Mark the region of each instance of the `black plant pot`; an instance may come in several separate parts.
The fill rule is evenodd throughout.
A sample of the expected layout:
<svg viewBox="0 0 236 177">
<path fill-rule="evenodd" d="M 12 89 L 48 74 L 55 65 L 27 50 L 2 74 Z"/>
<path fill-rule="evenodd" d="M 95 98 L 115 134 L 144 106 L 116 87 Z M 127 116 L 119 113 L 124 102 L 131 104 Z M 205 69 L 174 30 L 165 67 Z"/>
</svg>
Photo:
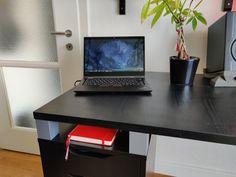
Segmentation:
<svg viewBox="0 0 236 177">
<path fill-rule="evenodd" d="M 176 56 L 171 56 L 170 59 L 170 80 L 172 84 L 179 85 L 187 85 L 192 86 L 193 84 L 194 79 L 199 62 L 200 59 L 196 57 L 190 57 L 190 59 L 188 60 L 181 60 Z"/>
</svg>

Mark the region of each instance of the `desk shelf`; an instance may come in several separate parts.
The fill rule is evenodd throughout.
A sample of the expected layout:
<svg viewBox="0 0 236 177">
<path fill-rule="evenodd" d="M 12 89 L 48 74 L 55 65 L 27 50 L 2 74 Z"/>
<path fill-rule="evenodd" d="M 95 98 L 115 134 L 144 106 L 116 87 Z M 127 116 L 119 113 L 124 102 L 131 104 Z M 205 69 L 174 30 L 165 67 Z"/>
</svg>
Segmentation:
<svg viewBox="0 0 236 177">
<path fill-rule="evenodd" d="M 85 149 L 90 149 L 94 151 L 101 152 L 105 152 L 113 154 L 115 153 L 124 154 L 129 154 L 129 132 L 123 131 L 122 132 L 118 132 L 117 136 L 113 145 L 114 146 L 108 147 L 86 143 L 74 142 L 76 141 L 71 141 L 71 147 L 75 147 L 77 146 L 82 149 L 87 148 Z M 68 133 L 60 133 L 52 140 L 50 141 L 53 143 L 59 143 L 64 145 L 65 147 L 65 144 L 67 136 Z"/>
<path fill-rule="evenodd" d="M 141 155 L 129 154 L 129 132 L 126 131 L 118 132 L 116 139 L 112 147 L 105 147 L 97 145 L 75 142 L 72 141 L 70 145 L 70 151 L 68 161 L 65 161 L 66 146 L 65 142 L 68 134 L 74 127 L 71 127 L 64 130 L 60 130 L 59 134 L 52 140 L 38 139 L 39 143 L 42 160 L 44 171 L 44 177 L 107 177 L 145 177 L 145 169 L 146 157 Z"/>
</svg>

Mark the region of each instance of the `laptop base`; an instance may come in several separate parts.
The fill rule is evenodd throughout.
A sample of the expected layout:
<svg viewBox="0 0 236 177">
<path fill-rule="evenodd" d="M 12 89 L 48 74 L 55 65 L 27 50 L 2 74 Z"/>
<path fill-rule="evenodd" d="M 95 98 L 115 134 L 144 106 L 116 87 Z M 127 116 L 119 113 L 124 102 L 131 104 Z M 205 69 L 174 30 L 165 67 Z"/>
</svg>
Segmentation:
<svg viewBox="0 0 236 177">
<path fill-rule="evenodd" d="M 77 87 L 76 87 L 74 91 L 77 93 L 83 94 L 84 93 L 151 93 L 152 91 L 148 83 L 146 82 L 145 81 L 145 85 L 141 86 L 123 87 L 107 87 L 93 86 L 83 85 L 84 81 L 83 79 Z"/>
</svg>

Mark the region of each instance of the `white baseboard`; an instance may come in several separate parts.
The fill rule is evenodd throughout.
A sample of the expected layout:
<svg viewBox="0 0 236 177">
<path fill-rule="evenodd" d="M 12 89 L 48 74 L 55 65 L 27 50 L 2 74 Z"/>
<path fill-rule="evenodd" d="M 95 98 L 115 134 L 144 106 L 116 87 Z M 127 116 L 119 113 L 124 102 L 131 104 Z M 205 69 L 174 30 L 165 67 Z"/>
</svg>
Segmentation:
<svg viewBox="0 0 236 177">
<path fill-rule="evenodd" d="M 236 146 L 214 143 L 192 140 L 170 137 L 161 136 L 157 136 L 156 154 L 155 165 L 155 172 L 166 174 L 179 177 L 236 177 Z"/>
<path fill-rule="evenodd" d="M 221 170 L 223 169 L 216 169 L 199 166 L 197 166 L 186 164 L 176 163 L 164 161 L 157 161 L 155 167 L 156 167 L 155 170 L 156 173 L 162 173 L 168 175 L 179 177 L 236 177 L 236 172 Z"/>
</svg>

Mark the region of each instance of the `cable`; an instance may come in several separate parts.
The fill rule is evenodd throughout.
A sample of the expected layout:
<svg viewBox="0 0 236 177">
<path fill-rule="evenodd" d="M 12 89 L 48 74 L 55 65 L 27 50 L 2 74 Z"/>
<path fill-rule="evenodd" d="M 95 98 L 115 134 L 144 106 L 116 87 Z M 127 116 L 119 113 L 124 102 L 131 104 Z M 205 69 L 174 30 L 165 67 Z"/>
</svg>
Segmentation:
<svg viewBox="0 0 236 177">
<path fill-rule="evenodd" d="M 77 85 L 77 83 L 78 83 L 82 80 L 76 80 L 74 83 L 74 87 L 78 86 Z"/>
</svg>

